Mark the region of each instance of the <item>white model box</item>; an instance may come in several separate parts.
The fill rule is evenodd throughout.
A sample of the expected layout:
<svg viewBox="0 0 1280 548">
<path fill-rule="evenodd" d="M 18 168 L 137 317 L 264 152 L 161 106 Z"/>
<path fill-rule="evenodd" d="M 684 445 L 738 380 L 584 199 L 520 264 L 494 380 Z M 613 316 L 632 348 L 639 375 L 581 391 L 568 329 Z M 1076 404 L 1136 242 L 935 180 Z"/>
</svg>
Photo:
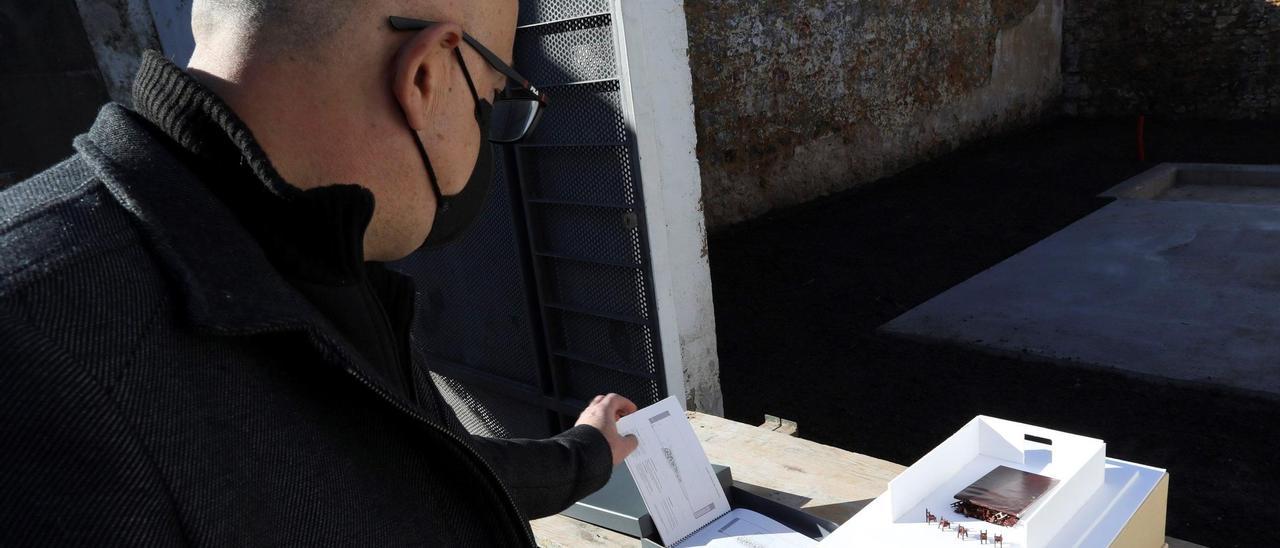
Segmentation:
<svg viewBox="0 0 1280 548">
<path fill-rule="evenodd" d="M 979 544 L 980 534 L 985 531 L 990 545 L 998 534 L 1008 548 L 1047 548 L 1085 546 L 1148 546 L 1158 548 L 1163 544 L 1164 513 L 1167 496 L 1167 474 L 1163 470 L 1107 458 L 1104 441 L 985 416 L 978 416 L 890 482 L 887 490 L 822 542 L 834 546 L 970 546 Z M 965 516 L 953 509 L 956 494 L 1001 466 L 1052 478 L 1053 484 L 1019 514 L 1016 523 L 1005 527 Z M 968 539 L 957 534 L 960 526 L 968 530 Z M 928 523 L 926 511 L 939 521 Z M 941 520 L 950 522 L 950 528 L 942 530 Z"/>
</svg>

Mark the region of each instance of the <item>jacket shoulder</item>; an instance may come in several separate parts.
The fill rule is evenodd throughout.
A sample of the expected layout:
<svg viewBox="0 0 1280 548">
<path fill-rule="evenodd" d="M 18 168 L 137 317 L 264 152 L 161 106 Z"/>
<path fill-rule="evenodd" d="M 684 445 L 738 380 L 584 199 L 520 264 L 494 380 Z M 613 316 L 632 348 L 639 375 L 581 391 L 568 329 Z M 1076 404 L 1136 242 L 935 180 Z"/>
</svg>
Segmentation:
<svg viewBox="0 0 1280 548">
<path fill-rule="evenodd" d="M 33 177 L 0 191 L 0 298 L 19 290 L 31 282 L 75 264 L 86 258 L 138 244 L 138 234 L 126 211 L 117 203 L 81 156 L 77 154 Z"/>
<path fill-rule="evenodd" d="M 145 244 L 133 215 L 125 209 L 78 155 L 45 172 L 0 192 L 0 308 L 24 321 L 32 333 L 40 333 L 51 352 L 55 348 L 79 363 L 88 364 L 89 372 L 109 379 L 107 372 L 129 361 L 128 350 L 156 324 L 172 302 L 170 286 L 149 246 Z M 12 344 L 13 333 L 0 328 L 0 344 Z"/>
<path fill-rule="evenodd" d="M 95 182 L 96 178 L 93 172 L 80 154 L 75 154 L 40 173 L 0 191 L 0 230 L 38 213 L 46 206 L 52 206 L 63 199 L 80 194 L 85 188 Z"/>
</svg>

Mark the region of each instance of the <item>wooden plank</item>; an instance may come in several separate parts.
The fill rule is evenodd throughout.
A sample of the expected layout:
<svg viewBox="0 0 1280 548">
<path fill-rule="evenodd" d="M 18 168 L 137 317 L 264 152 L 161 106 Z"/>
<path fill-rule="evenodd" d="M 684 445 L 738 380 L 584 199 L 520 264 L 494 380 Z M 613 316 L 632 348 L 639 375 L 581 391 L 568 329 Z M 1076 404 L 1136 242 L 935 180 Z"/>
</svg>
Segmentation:
<svg viewBox="0 0 1280 548">
<path fill-rule="evenodd" d="M 701 413 L 687 413 L 689 418 L 711 461 L 731 467 L 736 486 L 795 508 L 800 508 L 836 523 L 842 523 L 886 489 L 888 481 L 904 470 L 903 466 L 779 433 Z M 563 516 L 554 516 L 531 522 L 538 541 L 544 548 L 574 547 L 633 548 L 638 545 L 635 539 Z"/>
<path fill-rule="evenodd" d="M 637 539 L 565 516 L 558 515 L 530 521 L 538 544 L 541 548 L 571 548 L 580 547 L 603 548 L 636 548 L 640 545 Z"/>
<path fill-rule="evenodd" d="M 785 434 L 793 437 L 798 435 L 798 426 L 796 422 L 771 415 L 766 414 L 764 423 L 758 426 L 760 428 Z"/>
<path fill-rule="evenodd" d="M 705 414 L 689 413 L 690 420 L 711 461 L 731 467 L 736 486 L 789 506 L 802 509 L 838 524 L 843 522 L 887 489 L 887 482 L 906 468 L 901 465 Z"/>
</svg>

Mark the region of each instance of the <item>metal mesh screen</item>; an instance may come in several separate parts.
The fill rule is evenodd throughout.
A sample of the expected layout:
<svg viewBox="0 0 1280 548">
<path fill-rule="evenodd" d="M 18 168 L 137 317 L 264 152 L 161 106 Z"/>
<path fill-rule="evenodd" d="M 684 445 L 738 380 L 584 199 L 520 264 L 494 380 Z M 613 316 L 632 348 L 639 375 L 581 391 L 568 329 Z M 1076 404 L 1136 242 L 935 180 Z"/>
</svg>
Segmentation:
<svg viewBox="0 0 1280 548">
<path fill-rule="evenodd" d="M 573 85 L 550 86 L 543 88 L 551 97 L 553 106 L 548 109 L 530 143 L 545 145 L 625 145 L 629 133 L 621 110 L 622 104 L 618 81 L 599 81 Z"/>
<path fill-rule="evenodd" d="M 462 240 L 441 250 L 419 251 L 396 266 L 417 279 L 419 289 L 415 341 L 433 367 L 436 384 L 470 430 L 487 435 L 538 437 L 571 424 L 578 408 L 598 393 L 619 392 L 642 406 L 658 401 L 664 389 L 642 196 L 617 55 L 618 36 L 609 0 L 522 0 L 514 54 L 517 69 L 552 99 L 532 140 L 504 150 L 484 215 Z"/>
<path fill-rule="evenodd" d="M 554 315 L 558 317 L 561 327 L 554 342 L 557 352 L 574 359 L 602 367 L 635 374 L 650 375 L 655 373 L 656 356 L 653 351 L 653 337 L 649 326 L 625 321 L 605 319 L 573 311 L 558 311 Z"/>
<path fill-rule="evenodd" d="M 514 60 L 524 76 L 542 87 L 588 81 L 611 79 L 616 78 L 615 49 L 610 15 L 606 14 L 584 18 L 573 19 L 530 27 L 521 30 Z"/>
<path fill-rule="evenodd" d="M 525 26 L 583 17 L 609 11 L 609 0 L 545 0 L 541 1 L 527 0 L 520 1 L 519 24 Z"/>
<path fill-rule="evenodd" d="M 630 151 L 624 146 L 558 146 L 524 150 L 521 155 L 521 165 L 522 183 L 533 201 L 559 201 L 627 207 L 637 205 L 636 182 L 633 177 Z M 599 184 L 609 180 L 612 184 Z"/>
<path fill-rule="evenodd" d="M 532 220 L 542 225 L 541 233 L 535 235 L 536 249 L 567 258 L 612 265 L 640 267 L 644 259 L 637 246 L 639 236 L 633 210 L 559 204 L 537 204 L 533 211 Z"/>
<path fill-rule="evenodd" d="M 581 399 L 589 399 L 598 393 L 617 392 L 642 405 L 655 401 L 661 398 L 651 378 L 599 367 L 588 363 L 565 359 L 563 363 L 568 377 L 566 381 L 569 395 Z"/>
<path fill-rule="evenodd" d="M 516 45 L 516 59 L 522 72 L 551 96 L 551 103 L 533 142 L 517 146 L 517 165 L 526 208 L 533 260 L 540 290 L 542 314 L 548 332 L 549 364 L 554 373 L 557 398 L 586 401 L 598 393 L 616 391 L 643 405 L 657 401 L 664 391 L 657 325 L 654 309 L 643 203 L 635 161 L 634 137 L 629 123 L 616 45 L 618 38 L 607 0 L 544 0 L 524 4 Z"/>
<path fill-rule="evenodd" d="M 639 322 L 650 320 L 648 304 L 643 292 L 646 281 L 640 269 L 587 264 L 575 261 L 559 260 L 549 261 L 544 271 L 549 301 L 578 309 L 598 310 L 600 314 L 632 318 Z"/>
<path fill-rule="evenodd" d="M 538 438 L 546 435 L 545 409 L 493 393 L 474 383 L 467 383 L 443 375 L 433 374 L 432 378 L 447 403 L 452 407 L 462 423 L 471 433 L 494 437 L 511 437 Z"/>
</svg>

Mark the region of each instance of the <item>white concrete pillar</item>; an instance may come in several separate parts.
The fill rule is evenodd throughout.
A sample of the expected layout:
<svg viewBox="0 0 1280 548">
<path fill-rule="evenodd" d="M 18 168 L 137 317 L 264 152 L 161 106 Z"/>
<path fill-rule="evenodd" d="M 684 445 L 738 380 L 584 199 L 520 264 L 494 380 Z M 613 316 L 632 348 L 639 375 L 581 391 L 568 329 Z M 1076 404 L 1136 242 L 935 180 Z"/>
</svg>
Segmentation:
<svg viewBox="0 0 1280 548">
<path fill-rule="evenodd" d="M 147 0 L 75 0 L 89 42 L 94 54 L 109 96 L 114 101 L 130 105 L 133 79 L 137 71 L 142 51 L 160 47 Z"/>
<path fill-rule="evenodd" d="M 159 41 L 166 56 L 176 64 L 182 67 L 187 65 L 194 50 L 194 40 L 191 26 L 192 0 L 149 0 L 150 7 Z"/>
<path fill-rule="evenodd" d="M 652 264 L 654 286 L 668 393 L 683 396 L 687 409 L 723 415 L 713 306 L 696 141 L 692 82 L 688 58 L 688 39 L 683 0 L 614 0 L 615 13 L 621 14 L 619 49 L 620 73 L 625 105 L 629 105 L 628 119 L 636 137 Z"/>
</svg>

